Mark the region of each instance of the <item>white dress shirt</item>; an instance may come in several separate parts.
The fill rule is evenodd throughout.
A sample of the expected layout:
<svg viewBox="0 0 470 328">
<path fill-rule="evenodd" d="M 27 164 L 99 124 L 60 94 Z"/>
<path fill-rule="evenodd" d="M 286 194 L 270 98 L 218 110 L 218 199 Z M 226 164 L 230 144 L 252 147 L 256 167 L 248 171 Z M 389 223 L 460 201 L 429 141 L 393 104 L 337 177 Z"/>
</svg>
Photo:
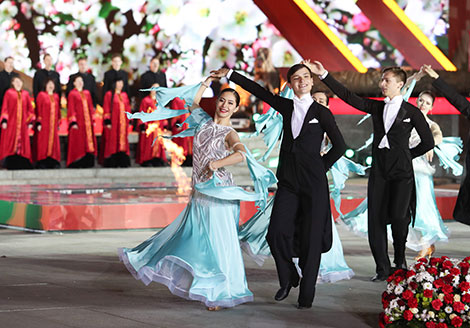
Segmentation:
<svg viewBox="0 0 470 328">
<path fill-rule="evenodd" d="M 294 139 L 297 138 L 301 131 L 305 117 L 310 107 L 314 100 L 310 94 L 306 94 L 299 98 L 295 95 L 293 99 L 294 105 L 294 110 L 292 114 L 291 125 L 292 134 Z"/>
<path fill-rule="evenodd" d="M 397 116 L 404 98 L 400 94 L 392 99 L 388 97 L 384 99 L 385 104 L 383 116 L 384 126 L 385 130 L 385 134 L 380 143 L 378 148 L 390 148 L 389 142 L 387 136 L 387 134 L 394 122 Z"/>
</svg>

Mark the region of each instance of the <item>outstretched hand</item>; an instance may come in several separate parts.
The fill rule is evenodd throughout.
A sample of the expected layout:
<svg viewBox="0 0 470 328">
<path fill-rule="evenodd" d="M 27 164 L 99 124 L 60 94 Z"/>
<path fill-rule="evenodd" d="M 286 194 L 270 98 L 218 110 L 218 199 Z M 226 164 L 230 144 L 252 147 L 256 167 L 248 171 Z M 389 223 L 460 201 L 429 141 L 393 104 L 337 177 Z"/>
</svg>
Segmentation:
<svg viewBox="0 0 470 328">
<path fill-rule="evenodd" d="M 313 63 L 308 59 L 306 60 L 304 60 L 300 63 L 308 67 L 312 72 L 313 73 L 317 75 L 323 75 L 325 72 L 326 71 L 320 61 L 313 61 Z"/>
<path fill-rule="evenodd" d="M 210 73 L 210 77 L 218 79 L 219 78 L 225 77 L 228 74 L 229 70 L 228 68 L 219 68 L 221 69 L 211 71 Z"/>
<path fill-rule="evenodd" d="M 424 72 L 432 78 L 437 79 L 439 76 L 432 68 L 430 65 L 426 65 L 426 64 L 421 67 L 420 71 L 423 70 L 424 70 Z"/>
</svg>

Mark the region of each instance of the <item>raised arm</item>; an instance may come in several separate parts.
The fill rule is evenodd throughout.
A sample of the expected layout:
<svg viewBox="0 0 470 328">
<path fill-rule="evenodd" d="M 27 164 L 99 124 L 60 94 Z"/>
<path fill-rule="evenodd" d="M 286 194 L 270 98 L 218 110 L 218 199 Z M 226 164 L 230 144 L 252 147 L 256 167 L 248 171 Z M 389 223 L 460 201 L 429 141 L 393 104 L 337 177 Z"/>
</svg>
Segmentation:
<svg viewBox="0 0 470 328">
<path fill-rule="evenodd" d="M 291 101 L 276 95 L 267 90 L 257 83 L 234 71 L 229 75 L 230 70 L 226 68 L 222 68 L 211 72 L 211 76 L 219 78 L 224 77 L 228 77 L 232 81 L 240 86 L 244 89 L 249 92 L 256 97 L 267 103 L 276 110 L 283 114 L 283 111 L 285 111 L 285 104 Z"/>
<path fill-rule="evenodd" d="M 346 144 L 342 135 L 340 131 L 330 110 L 326 108 L 322 108 L 320 112 L 320 123 L 322 127 L 325 131 L 332 145 L 329 151 L 322 157 L 325 168 L 326 171 L 330 169 L 333 164 L 343 155 L 347 148 Z"/>
<path fill-rule="evenodd" d="M 315 61 L 311 64 L 310 61 L 304 61 L 303 63 L 309 67 L 313 73 L 319 76 L 323 83 L 324 83 L 341 99 L 350 105 L 361 111 L 372 114 L 376 113 L 375 112 L 375 107 L 372 105 L 376 102 L 373 100 L 360 97 L 354 93 L 349 90 L 331 76 L 328 72 L 319 61 Z"/>
<path fill-rule="evenodd" d="M 203 94 L 208 87 L 209 89 L 211 82 L 216 78 L 213 78 L 212 76 L 208 76 L 205 81 L 201 83 L 201 84 L 194 98 L 192 106 L 189 109 L 190 112 L 195 109 L 200 107 L 200 105 L 199 104 Z"/>
<path fill-rule="evenodd" d="M 431 78 L 435 79 L 432 84 L 438 91 L 442 93 L 447 100 L 459 111 L 470 120 L 470 102 L 463 96 L 458 93 L 441 78 L 439 76 L 429 65 L 424 65 L 423 67 L 425 71 Z"/>
</svg>

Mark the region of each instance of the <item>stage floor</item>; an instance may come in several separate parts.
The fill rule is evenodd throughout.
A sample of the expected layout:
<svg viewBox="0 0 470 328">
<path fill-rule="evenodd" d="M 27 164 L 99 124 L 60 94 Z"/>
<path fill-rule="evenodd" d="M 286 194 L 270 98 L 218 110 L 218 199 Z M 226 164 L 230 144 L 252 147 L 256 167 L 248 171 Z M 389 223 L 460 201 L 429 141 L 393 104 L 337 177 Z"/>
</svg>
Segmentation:
<svg viewBox="0 0 470 328">
<path fill-rule="evenodd" d="M 346 261 L 356 274 L 351 280 L 328 284 L 318 285 L 313 308 L 308 310 L 297 310 L 295 306 L 299 289 L 293 289 L 287 299 L 276 303 L 272 297 L 279 287 L 274 262 L 270 257 L 261 268 L 245 256 L 247 281 L 255 302 L 216 312 L 208 312 L 201 303 L 182 299 L 171 294 L 165 286 L 155 283 L 148 286 L 134 279 L 118 259 L 117 247 L 133 247 L 154 234 L 154 230 L 101 231 L 66 234 L 34 234 L 0 228 L 0 326 L 11 328 L 33 327 L 38 328 L 92 328 L 218 327 L 234 328 L 249 327 L 278 327 L 349 328 L 378 327 L 378 315 L 382 311 L 381 295 L 385 288 L 385 283 L 373 283 L 368 280 L 374 273 L 375 267 L 367 241 L 337 225 L 344 250 Z M 449 220 L 446 224 L 451 232 L 449 243 L 436 246 L 436 256 L 445 255 L 462 259 L 470 254 L 470 227 Z M 407 250 L 408 265 L 412 263 L 415 252 Z"/>
<path fill-rule="evenodd" d="M 87 184 L 60 185 L 56 184 L 46 185 L 20 185 L 0 186 L 0 226 L 35 231 L 69 231 L 137 229 L 162 228 L 172 222 L 185 207 L 189 198 L 189 193 L 179 194 L 176 187 L 170 186 L 163 183 L 148 182 L 150 183 L 106 184 L 93 185 Z M 367 183 L 366 179 L 349 179 L 342 193 L 341 212 L 346 213 L 357 207 L 366 195 Z M 444 219 L 451 219 L 453 210 L 458 192 L 458 185 L 443 185 L 436 188 L 435 192 L 439 210 Z M 253 202 L 241 202 L 240 217 L 240 224 L 245 222 L 257 211 Z M 334 218 L 338 216 L 332 202 L 332 211 Z"/>
</svg>

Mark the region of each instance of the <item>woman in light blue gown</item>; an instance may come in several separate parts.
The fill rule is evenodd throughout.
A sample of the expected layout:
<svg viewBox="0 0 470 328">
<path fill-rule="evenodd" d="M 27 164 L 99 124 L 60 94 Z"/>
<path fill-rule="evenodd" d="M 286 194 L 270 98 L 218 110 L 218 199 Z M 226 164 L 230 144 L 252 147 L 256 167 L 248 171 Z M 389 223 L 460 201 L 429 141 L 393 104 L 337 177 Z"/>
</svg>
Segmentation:
<svg viewBox="0 0 470 328">
<path fill-rule="evenodd" d="M 269 201 L 266 210 L 257 212 L 253 217 L 240 227 L 239 233 L 239 237 L 242 249 L 259 265 L 261 266 L 266 258 L 270 256 L 270 251 L 266 239 L 266 235 L 272 208 L 274 196 Z M 350 279 L 354 274 L 345 261 L 341 242 L 332 216 L 333 224 L 333 240 L 331 249 L 326 253 L 322 254 L 318 278 L 318 282 L 334 282 L 345 279 Z M 265 161 L 281 136 L 282 132 L 282 116 L 272 108 L 268 112 L 260 117 L 256 123 L 256 136 L 261 132 L 268 149 L 260 161 Z M 341 199 L 340 192 L 343 188 L 349 172 L 354 172 L 358 174 L 365 174 L 365 167 L 357 164 L 342 156 L 331 168 L 331 172 L 334 184 L 334 190 L 332 194 L 335 204 L 336 209 L 340 213 L 340 203 Z M 327 107 L 329 100 L 327 96 L 324 92 L 317 92 L 312 95 L 316 101 Z M 286 97 L 293 97 L 290 89 L 287 86 L 280 95 Z M 324 139 L 324 144 L 322 148 L 322 153 L 326 153 L 329 147 L 328 143 Z M 301 276 L 300 268 L 296 266 L 300 276 Z"/>
<path fill-rule="evenodd" d="M 185 299 L 203 302 L 209 310 L 232 307 L 253 300 L 253 294 L 248 288 L 237 233 L 240 209 L 239 200 L 254 200 L 263 210 L 266 205 L 268 186 L 277 181 L 273 173 L 259 165 L 240 141 L 238 135 L 230 125 L 230 117 L 239 107 L 239 97 L 234 89 L 223 89 L 216 102 L 215 118 L 213 119 L 198 106 L 202 93 L 213 79 L 209 78 L 200 85 L 170 89 L 164 88 L 156 88 L 158 105 L 157 110 L 151 113 L 127 114 L 131 118 L 138 118 L 145 122 L 170 118 L 187 113 L 187 110 L 170 110 L 161 106 L 176 97 L 183 98 L 192 110 L 191 114 L 185 122 L 190 127 L 177 135 L 178 137 L 194 135 L 192 184 L 193 188 L 188 205 L 173 222 L 136 247 L 119 249 L 119 256 L 133 276 L 146 284 L 154 281 L 166 285 L 172 293 Z M 247 192 L 234 184 L 231 173 L 224 167 L 243 161 L 247 161 L 254 184 L 255 192 Z"/>
<path fill-rule="evenodd" d="M 442 133 L 438 125 L 426 116 L 432 108 L 434 101 L 434 97 L 430 91 L 422 91 L 419 96 L 417 102 L 418 107 L 426 119 L 433 134 L 436 147 L 429 152 L 412 160 L 413 166 L 416 190 L 416 213 L 414 226 L 410 225 L 406 246 L 411 249 L 419 252 L 415 259 L 426 257 L 430 257 L 435 251 L 435 242 L 448 242 L 449 232 L 442 219 L 437 207 L 434 191 L 433 176 L 435 170 L 430 163 L 434 154 L 438 155 L 441 165 L 446 169 L 451 168 L 454 175 L 461 175 L 463 171 L 463 167 L 457 162 L 458 156 L 462 151 L 462 142 L 460 138 L 450 137 L 442 137 Z M 351 230 L 362 236 L 367 236 L 367 198 L 354 210 L 340 218 L 348 227 Z M 419 137 L 415 130 L 412 130 L 410 138 L 410 147 L 413 147 L 420 142 Z M 418 78 L 413 80 L 404 98 L 408 99 L 410 94 Z M 389 230 L 389 239 L 391 239 L 391 234 Z"/>
</svg>

